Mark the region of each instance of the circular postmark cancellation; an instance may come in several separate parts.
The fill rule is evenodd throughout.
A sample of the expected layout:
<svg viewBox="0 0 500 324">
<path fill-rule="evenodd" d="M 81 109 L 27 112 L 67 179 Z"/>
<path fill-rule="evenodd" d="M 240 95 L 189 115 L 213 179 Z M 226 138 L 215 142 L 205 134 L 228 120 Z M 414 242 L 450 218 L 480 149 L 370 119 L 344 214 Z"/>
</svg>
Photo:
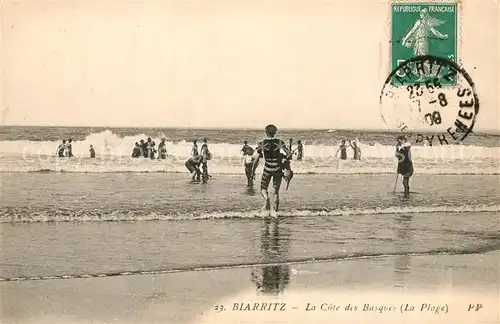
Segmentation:
<svg viewBox="0 0 500 324">
<path fill-rule="evenodd" d="M 398 65 L 387 78 L 383 86 L 380 97 L 380 106 L 382 119 L 389 129 L 398 129 L 411 137 L 413 142 L 431 145 L 439 144 L 443 145 L 460 143 L 472 132 L 479 109 L 479 102 L 474 83 L 466 71 L 455 62 L 445 58 L 435 56 L 425 55 L 411 58 Z"/>
</svg>

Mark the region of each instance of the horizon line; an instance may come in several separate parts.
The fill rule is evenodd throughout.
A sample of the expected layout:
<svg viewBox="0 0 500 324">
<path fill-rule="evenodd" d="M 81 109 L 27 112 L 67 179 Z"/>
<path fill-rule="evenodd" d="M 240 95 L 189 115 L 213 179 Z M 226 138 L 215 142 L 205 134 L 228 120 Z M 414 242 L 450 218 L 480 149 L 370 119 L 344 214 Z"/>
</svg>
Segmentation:
<svg viewBox="0 0 500 324">
<path fill-rule="evenodd" d="M 205 126 L 201 127 L 187 126 L 139 126 L 111 125 L 104 126 L 92 125 L 33 125 L 20 125 L 12 124 L 10 125 L 4 124 L 0 126 L 1 127 L 32 127 L 55 128 L 101 128 L 114 129 L 123 128 L 144 129 L 148 128 L 157 129 L 188 129 L 211 130 L 231 129 L 246 130 L 264 130 L 264 125 L 262 128 L 253 126 Z M 381 131 L 392 131 L 390 130 L 381 129 L 375 128 L 343 128 L 321 127 L 280 127 L 277 129 L 284 130 L 358 130 Z"/>
<path fill-rule="evenodd" d="M 123 126 L 119 125 L 111 126 L 83 125 L 74 126 L 68 125 L 10 125 L 0 124 L 0 127 L 29 127 L 52 128 L 88 128 L 117 129 L 123 128 L 136 129 L 171 129 L 194 130 L 228 130 L 232 129 L 237 130 L 251 130 L 264 131 L 264 127 L 260 128 L 254 127 L 232 126 L 207 126 L 203 127 L 181 126 Z M 295 131 L 331 131 L 329 130 L 338 131 L 366 131 L 377 132 L 398 133 L 401 131 L 397 129 L 364 128 L 346 128 L 330 127 L 332 128 L 324 127 L 320 128 L 308 127 L 282 127 L 278 130 Z M 500 129 L 485 129 L 472 132 L 476 134 L 500 135 Z"/>
</svg>

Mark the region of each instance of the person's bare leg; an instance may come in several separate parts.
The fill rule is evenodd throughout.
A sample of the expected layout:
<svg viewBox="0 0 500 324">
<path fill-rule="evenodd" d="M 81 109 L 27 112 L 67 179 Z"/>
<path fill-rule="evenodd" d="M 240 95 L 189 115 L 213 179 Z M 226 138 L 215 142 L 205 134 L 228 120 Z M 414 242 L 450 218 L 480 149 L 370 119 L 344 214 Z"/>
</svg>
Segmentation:
<svg viewBox="0 0 500 324">
<path fill-rule="evenodd" d="M 279 190 L 276 190 L 274 194 L 275 195 L 274 198 L 274 209 L 277 213 L 279 206 Z"/>
<path fill-rule="evenodd" d="M 410 192 L 409 185 L 409 177 L 406 177 L 406 175 L 403 179 L 404 192 L 404 196 L 407 197 L 408 197 Z"/>
<path fill-rule="evenodd" d="M 280 200 L 279 196 L 280 186 L 281 188 L 282 177 L 280 176 L 277 176 L 273 177 L 274 198 L 273 205 L 275 211 L 277 212 L 279 207 Z"/>
<path fill-rule="evenodd" d="M 261 194 L 266 201 L 265 208 L 266 210 L 270 210 L 270 200 L 269 196 L 268 191 L 267 189 L 261 189 Z"/>
</svg>

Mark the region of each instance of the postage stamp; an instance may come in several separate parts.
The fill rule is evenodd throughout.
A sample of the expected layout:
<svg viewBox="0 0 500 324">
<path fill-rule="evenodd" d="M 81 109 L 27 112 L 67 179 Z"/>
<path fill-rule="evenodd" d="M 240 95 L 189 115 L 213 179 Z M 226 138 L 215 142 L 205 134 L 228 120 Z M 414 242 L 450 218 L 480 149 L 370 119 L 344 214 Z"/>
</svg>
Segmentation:
<svg viewBox="0 0 500 324">
<path fill-rule="evenodd" d="M 390 32 L 390 70 L 393 71 L 403 62 L 413 57 L 419 56 L 430 55 L 447 59 L 454 62 L 458 62 L 458 43 L 460 39 L 459 17 L 458 15 L 459 7 L 457 3 L 447 2 L 419 3 L 420 2 L 395 2 L 390 4 L 390 16 L 391 21 Z M 399 75 L 395 75 L 391 80 L 393 85 L 399 84 L 402 86 L 420 81 L 426 77 L 414 73 L 413 78 L 405 78 L 405 83 L 401 84 L 400 80 L 394 80 Z M 457 81 L 453 78 L 443 80 L 442 86 L 455 85 Z"/>
</svg>

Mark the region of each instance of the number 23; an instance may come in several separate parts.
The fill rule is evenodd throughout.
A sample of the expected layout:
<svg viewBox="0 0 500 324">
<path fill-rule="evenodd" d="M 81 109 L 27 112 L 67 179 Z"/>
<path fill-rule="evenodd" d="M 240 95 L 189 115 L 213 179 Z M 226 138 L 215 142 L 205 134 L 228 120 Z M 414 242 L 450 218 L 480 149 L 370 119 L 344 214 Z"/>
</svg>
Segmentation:
<svg viewBox="0 0 500 324">
<path fill-rule="evenodd" d="M 417 96 L 422 96 L 423 92 L 423 89 L 421 88 L 419 83 L 416 83 L 415 86 L 415 93 L 412 85 L 410 85 L 407 87 L 407 91 L 408 90 L 410 94 L 409 93 L 409 98 L 411 99 L 415 98 L 415 94 Z"/>
</svg>

